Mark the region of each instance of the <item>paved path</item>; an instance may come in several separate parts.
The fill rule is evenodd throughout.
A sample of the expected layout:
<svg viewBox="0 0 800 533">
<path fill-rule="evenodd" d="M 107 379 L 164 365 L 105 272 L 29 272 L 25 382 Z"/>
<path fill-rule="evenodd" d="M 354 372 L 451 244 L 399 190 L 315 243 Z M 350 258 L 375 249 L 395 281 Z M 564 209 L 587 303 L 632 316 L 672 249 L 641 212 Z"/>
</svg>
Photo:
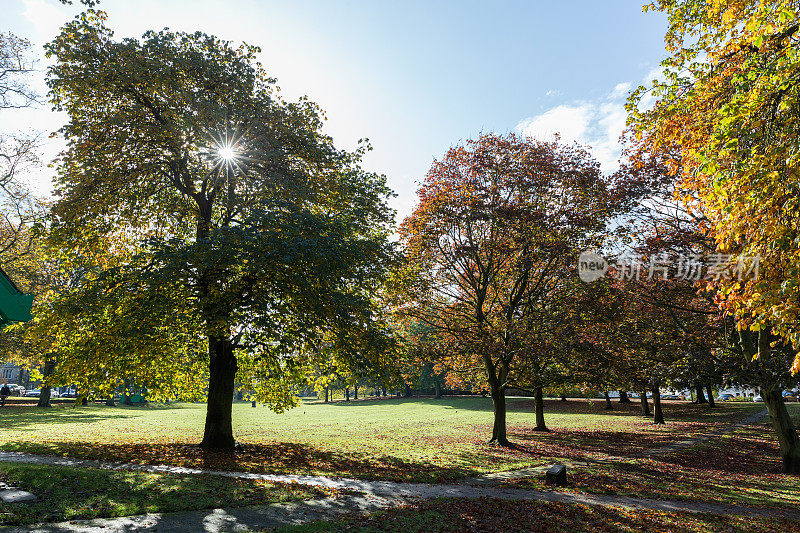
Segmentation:
<svg viewBox="0 0 800 533">
<path fill-rule="evenodd" d="M 0 533 L 19 533 L 30 531 L 41 533 L 68 533 L 154 532 L 159 531 L 174 533 L 240 531 L 270 528 L 332 518 L 348 512 L 369 512 L 422 499 L 438 497 L 469 498 L 491 498 L 571 503 L 595 506 L 617 507 L 635 510 L 649 510 L 753 516 L 778 517 L 800 520 L 800 510 L 765 509 L 733 505 L 658 500 L 561 492 L 550 492 L 459 484 L 445 485 L 429 485 L 382 482 L 373 485 L 373 492 L 362 495 L 345 495 L 334 498 L 277 504 L 264 507 L 190 511 L 175 513 L 152 514 L 111 519 L 84 520 L 41 525 L 34 527 L 0 528 Z"/>
<path fill-rule="evenodd" d="M 773 517 L 781 517 L 800 520 L 800 510 L 755 508 L 747 506 L 662 500 L 576 493 L 539 491 L 497 486 L 499 481 L 540 475 L 547 467 L 538 467 L 509 472 L 495 473 L 452 484 L 405 483 L 297 475 L 261 474 L 209 470 L 161 465 L 142 465 L 126 463 L 114 463 L 0 451 L 0 461 L 178 474 L 205 474 L 248 479 L 260 479 L 274 482 L 295 483 L 358 492 L 326 499 L 277 504 L 255 508 L 220 509 L 144 515 L 112 519 L 85 520 L 42 525 L 34 528 L 0 528 L 0 533 L 14 533 L 28 531 L 47 532 L 100 533 L 142 531 L 194 532 L 243 531 L 268 528 L 334 517 L 348 512 L 368 512 L 421 499 L 442 497 L 519 499 L 549 502 L 559 502 L 633 509 Z M 760 420 L 765 414 L 760 412 L 726 428 L 736 427 Z M 706 436 L 677 443 L 685 447 L 726 431 L 721 429 Z M 674 444 L 657 449 L 660 454 L 676 451 Z M 565 463 L 579 468 L 586 460 Z"/>
</svg>

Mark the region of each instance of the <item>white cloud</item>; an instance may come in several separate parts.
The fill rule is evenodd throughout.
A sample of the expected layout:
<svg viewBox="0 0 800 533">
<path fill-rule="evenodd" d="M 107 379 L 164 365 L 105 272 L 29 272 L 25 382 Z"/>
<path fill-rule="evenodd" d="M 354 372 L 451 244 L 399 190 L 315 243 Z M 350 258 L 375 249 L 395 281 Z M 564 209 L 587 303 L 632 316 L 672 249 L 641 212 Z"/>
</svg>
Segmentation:
<svg viewBox="0 0 800 533">
<path fill-rule="evenodd" d="M 625 97 L 631 89 L 631 83 L 627 82 L 623 82 L 616 85 L 610 94 L 608 99 L 617 99 Z"/>
<path fill-rule="evenodd" d="M 576 143 L 588 147 L 605 172 L 617 170 L 620 151 L 619 138 L 624 129 L 627 116 L 623 104 L 609 99 L 601 102 L 585 102 L 574 105 L 559 105 L 539 115 L 522 120 L 515 129 L 522 134 L 540 140 L 550 140 L 558 134 L 562 143 Z"/>
<path fill-rule="evenodd" d="M 42 42 L 47 42 L 54 38 L 59 32 L 59 28 L 71 18 L 66 12 L 62 10 L 59 4 L 42 0 L 23 0 L 23 4 L 25 8 L 22 15 L 32 23 L 36 30 L 38 40 Z"/>
<path fill-rule="evenodd" d="M 593 106 L 588 104 L 574 106 L 560 105 L 540 115 L 523 120 L 517 125 L 516 129 L 525 135 L 539 139 L 548 139 L 558 134 L 564 143 L 582 142 L 585 138 L 594 114 Z"/>
<path fill-rule="evenodd" d="M 618 168 L 621 149 L 620 138 L 626 126 L 627 114 L 625 103 L 629 94 L 634 87 L 634 82 L 620 82 L 604 97 L 594 101 L 584 101 L 558 105 L 538 115 L 521 120 L 514 129 L 523 135 L 542 140 L 550 140 L 558 133 L 562 142 L 569 143 L 575 142 L 588 148 L 600 165 L 604 172 L 613 172 Z M 649 70 L 640 83 L 646 87 L 651 87 L 653 80 L 664 80 L 663 67 L 657 66 Z M 639 104 L 643 109 L 652 106 L 656 99 L 650 92 L 645 92 L 642 96 Z"/>
</svg>

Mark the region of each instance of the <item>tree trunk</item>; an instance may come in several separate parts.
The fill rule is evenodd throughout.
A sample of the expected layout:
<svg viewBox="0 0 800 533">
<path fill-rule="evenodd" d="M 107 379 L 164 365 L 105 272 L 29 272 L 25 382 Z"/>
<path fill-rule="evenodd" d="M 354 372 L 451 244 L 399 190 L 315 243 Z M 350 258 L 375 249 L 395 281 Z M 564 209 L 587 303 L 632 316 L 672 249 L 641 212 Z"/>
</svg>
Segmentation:
<svg viewBox="0 0 800 533">
<path fill-rule="evenodd" d="M 535 404 L 536 426 L 533 431 L 540 431 L 545 432 L 549 431 L 545 423 L 544 415 L 543 392 L 541 387 L 537 387 L 535 390 Z"/>
<path fill-rule="evenodd" d="M 125 405 L 132 405 L 132 401 L 130 391 L 131 393 L 130 386 L 130 380 L 126 378 L 123 380 L 123 384 L 122 403 Z"/>
<path fill-rule="evenodd" d="M 345 399 L 348 403 L 350 400 L 350 394 L 349 387 L 346 387 L 345 390 Z"/>
<path fill-rule="evenodd" d="M 660 388 L 657 382 L 653 387 L 652 391 L 653 399 L 653 404 L 654 424 L 665 424 L 661 403 L 660 394 Z"/>
<path fill-rule="evenodd" d="M 441 386 L 438 381 L 435 381 L 435 399 L 439 399 L 442 397 L 442 393 Z"/>
<path fill-rule="evenodd" d="M 38 400 L 37 407 L 41 407 L 46 408 L 51 406 L 50 400 L 51 396 L 50 387 L 43 385 L 40 389 L 40 395 Z"/>
<path fill-rule="evenodd" d="M 707 403 L 707 401 L 704 395 L 703 388 L 702 384 L 698 383 L 697 382 L 696 387 L 697 404 L 702 404 Z"/>
<path fill-rule="evenodd" d="M 560 400 L 560 401 L 564 402 L 568 401 L 565 395 L 563 394 L 562 393 Z"/>
<path fill-rule="evenodd" d="M 210 374 L 208 394 L 207 411 L 203 439 L 200 445 L 208 449 L 234 449 L 235 443 L 232 432 L 232 404 L 235 378 L 238 367 L 232 344 L 230 339 L 210 336 L 208 340 L 210 355 Z"/>
<path fill-rule="evenodd" d="M 645 417 L 651 416 L 647 399 L 646 391 L 642 391 L 640 396 L 641 408 L 641 415 Z"/>
<path fill-rule="evenodd" d="M 356 385 L 354 385 L 354 400 L 358 400 L 358 386 Z"/>
<path fill-rule="evenodd" d="M 382 390 L 382 396 L 385 398 L 387 395 L 387 391 L 385 386 L 383 386 L 381 390 Z"/>
<path fill-rule="evenodd" d="M 492 437 L 489 443 L 494 443 L 501 446 L 512 446 L 507 437 L 506 414 L 506 407 L 505 388 L 500 386 L 492 385 L 492 396 L 494 416 Z"/>
<path fill-rule="evenodd" d="M 613 410 L 613 406 L 608 391 L 605 391 L 604 395 L 605 401 L 605 409 L 608 410 Z"/>
<path fill-rule="evenodd" d="M 410 386 L 411 385 L 405 384 L 405 397 L 408 398 L 412 397 L 412 390 Z"/>
<path fill-rule="evenodd" d="M 49 378 L 55 369 L 55 362 L 52 358 L 48 358 L 45 363 L 43 371 L 43 377 L 42 384 L 40 388 L 40 395 L 36 406 L 46 408 L 51 406 L 50 400 L 51 398 L 51 390 L 49 382 Z"/>
<path fill-rule="evenodd" d="M 628 404 L 632 403 L 630 399 L 627 394 L 627 391 L 621 390 L 619 392 L 620 397 L 618 402 L 624 404 Z"/>
<path fill-rule="evenodd" d="M 83 396 L 81 399 L 81 405 L 84 406 L 88 406 L 88 398 L 87 396 Z"/>
<path fill-rule="evenodd" d="M 711 408 L 715 408 L 715 401 L 713 397 L 712 389 L 711 385 L 707 385 L 706 387 L 708 399 L 709 407 Z"/>
<path fill-rule="evenodd" d="M 787 410 L 779 387 L 768 390 L 762 389 L 761 393 L 772 421 L 773 427 L 778 438 L 783 466 L 782 471 L 785 473 L 800 473 L 800 442 L 797 431 Z"/>
<path fill-rule="evenodd" d="M 113 393 L 107 397 L 105 403 L 105 405 L 111 407 L 115 407 L 116 405 L 114 399 Z"/>
</svg>

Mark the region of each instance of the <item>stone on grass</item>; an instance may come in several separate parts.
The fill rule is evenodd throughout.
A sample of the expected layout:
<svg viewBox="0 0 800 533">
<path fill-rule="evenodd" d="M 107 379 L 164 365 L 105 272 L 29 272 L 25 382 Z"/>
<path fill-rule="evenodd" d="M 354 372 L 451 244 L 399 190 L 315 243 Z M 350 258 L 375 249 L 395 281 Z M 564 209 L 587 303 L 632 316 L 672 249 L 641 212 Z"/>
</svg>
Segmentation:
<svg viewBox="0 0 800 533">
<path fill-rule="evenodd" d="M 0 490 L 0 500 L 6 503 L 15 503 L 36 501 L 37 497 L 33 494 L 26 491 L 15 489 L 8 489 L 4 490 Z"/>
<path fill-rule="evenodd" d="M 564 465 L 557 464 L 548 469 L 546 473 L 546 483 L 548 484 L 562 486 L 566 485 L 567 481 L 566 474 L 566 466 Z"/>
</svg>

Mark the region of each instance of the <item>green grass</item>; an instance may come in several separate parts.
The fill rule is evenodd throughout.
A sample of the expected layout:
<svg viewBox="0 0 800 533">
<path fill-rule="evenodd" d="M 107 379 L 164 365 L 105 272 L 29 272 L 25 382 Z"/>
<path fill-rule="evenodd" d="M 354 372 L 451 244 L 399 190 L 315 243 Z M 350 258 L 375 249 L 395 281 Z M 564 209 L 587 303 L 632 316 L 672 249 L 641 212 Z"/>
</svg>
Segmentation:
<svg viewBox="0 0 800 533">
<path fill-rule="evenodd" d="M 739 516 L 726 516 L 637 510 L 603 507 L 589 507 L 576 504 L 484 499 L 478 500 L 450 499 L 438 499 L 376 513 L 366 517 L 354 515 L 334 521 L 318 522 L 276 530 L 282 533 L 341 532 L 359 533 L 376 532 L 411 533 L 432 533 L 478 531 L 488 532 L 539 531 L 572 533 L 576 531 L 591 532 L 703 532 L 757 531 L 783 533 L 800 531 L 800 526 L 795 522 L 785 519 Z"/>
<path fill-rule="evenodd" d="M 551 463 L 557 460 L 594 460 L 587 468 L 570 468 L 571 486 L 562 490 L 652 498 L 734 503 L 789 508 L 800 507 L 798 477 L 780 475 L 777 445 L 767 423 L 740 427 L 734 434 L 711 437 L 707 442 L 649 459 L 636 458 L 645 449 L 659 448 L 684 438 L 708 434 L 763 408 L 763 404 L 725 402 L 715 410 L 682 402 L 665 402 L 666 425 L 655 425 L 638 415 L 638 403 L 605 411 L 601 402 L 547 400 L 546 415 L 550 433 L 534 432 L 533 403 L 528 399 L 509 400 L 509 438 L 517 444 L 513 450 L 487 445 L 492 416 L 490 399 L 466 398 L 376 400 L 328 404 L 310 401 L 282 415 L 245 403 L 234 404 L 234 432 L 242 445 L 232 452 L 205 452 L 195 445 L 201 438 L 205 412 L 203 404 L 179 404 L 108 408 L 104 406 L 39 408 L 12 406 L 0 409 L 0 448 L 79 457 L 257 472 L 311 473 L 392 480 L 441 482 L 489 472 Z M 52 520 L 234 505 L 257 505 L 288 498 L 307 497 L 310 493 L 259 482 L 207 476 L 194 477 L 0 464 L 0 476 L 43 497 L 41 502 L 30 506 L 16 521 Z M 688 530 L 744 529 L 749 523 L 744 519 L 702 518 L 663 513 L 631 513 L 562 504 L 534 504 L 530 502 L 518 505 L 537 520 L 563 512 L 570 516 L 562 521 L 565 530 L 672 530 L 661 526 L 686 522 Z M 446 504 L 466 507 L 454 518 L 441 502 L 421 503 L 416 509 L 391 511 L 365 519 L 352 518 L 365 531 L 386 529 L 399 531 L 493 529 L 492 515 L 514 519 L 517 507 L 502 502 L 475 500 Z M 537 477 L 513 484 L 549 491 Z M 334 521 L 312 526 L 340 532 L 346 522 Z M 790 405 L 793 415 L 800 416 L 799 405 Z"/>
<path fill-rule="evenodd" d="M 263 472 L 312 473 L 400 480 L 441 481 L 489 472 L 533 466 L 559 459 L 609 454 L 624 455 L 670 443 L 678 436 L 712 430 L 762 407 L 754 404 L 726 404 L 714 411 L 680 402 L 666 402 L 667 426 L 657 426 L 638 416 L 638 405 L 620 406 L 608 413 L 599 401 L 547 401 L 547 424 L 554 430 L 547 434 L 534 432 L 533 404 L 530 399 L 511 399 L 509 403 L 509 437 L 519 445 L 514 451 L 487 445 L 492 418 L 490 398 L 469 397 L 465 398 L 376 400 L 325 404 L 318 401 L 306 402 L 284 414 L 276 414 L 263 407 L 252 408 L 248 402 L 234 404 L 234 433 L 242 447 L 234 453 L 204 453 L 193 445 L 201 440 L 205 411 L 204 404 L 153 405 L 145 407 L 59 406 L 44 410 L 33 407 L 10 407 L 0 410 L 0 447 L 4 449 L 113 460 L 123 460 Z"/>
<path fill-rule="evenodd" d="M 38 497 L 38 501 L 29 503 L 0 503 L 0 524 L 25 524 L 87 518 L 124 516 L 147 513 L 256 505 L 323 496 L 321 491 L 301 486 L 269 483 L 265 481 L 233 479 L 207 475 L 179 475 L 93 469 L 5 463 L 0 462 L 0 480 L 14 487 L 30 491 Z"/>
</svg>

